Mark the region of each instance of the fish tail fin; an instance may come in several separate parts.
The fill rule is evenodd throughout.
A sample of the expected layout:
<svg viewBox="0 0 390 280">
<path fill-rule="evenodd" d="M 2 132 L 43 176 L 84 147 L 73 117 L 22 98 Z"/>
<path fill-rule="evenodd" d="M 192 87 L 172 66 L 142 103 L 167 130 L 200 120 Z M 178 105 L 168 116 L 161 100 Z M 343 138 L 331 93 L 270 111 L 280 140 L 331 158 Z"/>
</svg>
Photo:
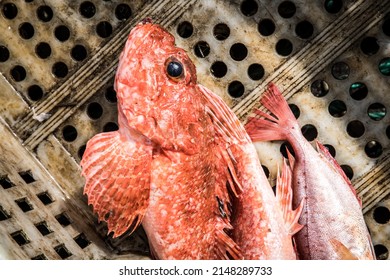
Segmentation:
<svg viewBox="0 0 390 280">
<path fill-rule="evenodd" d="M 334 239 L 329 240 L 330 243 L 338 256 L 339 260 L 357 260 L 359 259 L 355 254 L 351 252 L 351 250 L 346 247 L 343 243 L 338 240 L 333 238 Z"/>
<path fill-rule="evenodd" d="M 150 181 L 150 168 L 152 156 L 152 147 L 136 142 L 130 141 L 123 136 L 117 131 L 113 132 L 103 133 L 96 135 L 88 141 L 86 149 L 81 162 L 82 174 L 86 180 L 84 191 L 88 198 L 88 204 L 92 205 L 98 216 L 99 221 L 103 220 L 107 222 L 109 232 L 113 232 L 115 237 L 120 236 L 128 230 L 134 231 L 140 224 L 147 208 L 149 199 Z"/>
<path fill-rule="evenodd" d="M 276 194 L 276 198 L 278 202 L 281 207 L 284 219 L 286 224 L 286 228 L 288 229 L 288 233 L 292 236 L 302 229 L 304 226 L 299 224 L 298 221 L 302 213 L 304 200 L 302 199 L 298 207 L 294 210 L 292 210 L 292 198 L 293 194 L 291 185 L 292 181 L 292 176 L 290 167 L 288 165 L 286 159 L 283 162 L 283 168 L 281 174 L 279 172 L 277 179 Z"/>
<path fill-rule="evenodd" d="M 300 128 L 293 114 L 290 109 L 288 104 L 276 86 L 272 83 L 270 83 L 265 93 L 260 101 L 272 114 L 265 113 L 258 109 L 255 110 L 255 117 L 251 117 L 245 127 L 249 135 L 253 141 L 288 140 L 291 129 Z"/>
</svg>

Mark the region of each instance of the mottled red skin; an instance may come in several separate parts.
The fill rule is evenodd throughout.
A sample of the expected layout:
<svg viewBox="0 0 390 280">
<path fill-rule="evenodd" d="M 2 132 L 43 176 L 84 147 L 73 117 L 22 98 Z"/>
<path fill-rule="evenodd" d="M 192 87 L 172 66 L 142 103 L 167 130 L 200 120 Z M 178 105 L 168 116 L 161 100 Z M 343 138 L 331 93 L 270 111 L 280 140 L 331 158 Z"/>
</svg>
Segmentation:
<svg viewBox="0 0 390 280">
<path fill-rule="evenodd" d="M 137 227 L 142 220 L 154 257 L 161 259 L 294 259 L 295 255 L 288 230 L 280 207 L 264 174 L 254 148 L 245 130 L 235 115 L 219 97 L 197 83 L 195 67 L 184 51 L 174 45 L 174 37 L 158 25 L 145 21 L 132 30 L 121 56 L 115 80 L 115 87 L 118 99 L 118 114 L 119 132 L 98 134 L 89 141 L 82 161 L 83 173 L 87 180 L 85 188 L 89 203 L 93 205 L 100 219 L 107 221 L 109 230 L 114 232 L 114 236 L 119 236 L 129 229 Z M 171 78 L 165 69 L 170 61 L 180 62 L 184 68 L 183 76 Z M 236 199 L 234 217 L 231 216 L 231 196 Z"/>
<path fill-rule="evenodd" d="M 96 136 L 89 142 L 82 162 L 83 172 L 87 180 L 85 191 L 101 220 L 106 220 L 110 230 L 117 236 L 122 234 L 132 226 L 136 227 L 141 220 L 147 234 L 153 256 L 159 259 L 213 259 L 242 258 L 239 248 L 225 231 L 231 229 L 228 205 L 230 201 L 226 181 L 231 180 L 226 161 L 223 155 L 223 140 L 217 135 L 211 118 L 206 109 L 207 102 L 201 89 L 197 84 L 195 67 L 184 51 L 174 45 L 174 37 L 159 26 L 146 21 L 132 29 L 121 56 L 115 82 L 118 101 L 118 115 L 119 131 L 111 134 L 103 141 L 99 144 L 100 135 Z M 173 78 L 168 75 L 166 68 L 169 61 L 177 61 L 183 65 L 184 71 L 180 77 Z M 111 172 L 114 167 L 113 174 L 123 182 L 117 187 L 117 179 L 109 179 L 109 174 L 99 177 L 95 169 L 104 173 Z M 117 170 L 129 166 L 131 172 Z M 143 155 L 143 163 L 136 160 Z M 113 197 L 117 197 L 116 202 L 109 202 Z M 99 163 L 94 157 L 101 159 Z M 100 165 L 106 168 L 95 167 Z"/>
</svg>

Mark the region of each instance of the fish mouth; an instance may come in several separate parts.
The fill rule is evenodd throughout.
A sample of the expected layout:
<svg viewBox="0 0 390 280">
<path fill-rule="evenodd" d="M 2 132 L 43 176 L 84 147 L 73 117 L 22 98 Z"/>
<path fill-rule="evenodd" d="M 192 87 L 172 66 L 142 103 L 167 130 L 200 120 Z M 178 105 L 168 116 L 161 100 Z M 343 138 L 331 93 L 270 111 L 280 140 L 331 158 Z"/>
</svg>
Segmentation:
<svg viewBox="0 0 390 280">
<path fill-rule="evenodd" d="M 147 24 L 148 23 L 152 24 L 153 22 L 152 18 L 148 17 L 144 18 L 141 22 L 143 24 Z"/>
</svg>

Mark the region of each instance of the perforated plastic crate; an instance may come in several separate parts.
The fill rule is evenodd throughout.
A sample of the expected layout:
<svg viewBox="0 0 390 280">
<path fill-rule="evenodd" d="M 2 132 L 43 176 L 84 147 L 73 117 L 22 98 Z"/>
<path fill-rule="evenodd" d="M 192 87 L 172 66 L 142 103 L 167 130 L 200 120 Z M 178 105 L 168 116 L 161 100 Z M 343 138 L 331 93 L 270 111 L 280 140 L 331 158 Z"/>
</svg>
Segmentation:
<svg viewBox="0 0 390 280">
<path fill-rule="evenodd" d="M 0 150 L 2 154 L 0 164 L 0 258 L 23 259 L 86 259 L 147 258 L 148 252 L 146 237 L 142 229 L 130 236 L 114 239 L 107 237 L 105 224 L 98 224 L 82 193 L 83 184 L 79 164 L 87 141 L 98 132 L 117 130 L 116 96 L 112 85 L 120 52 L 132 27 L 145 17 L 151 17 L 174 34 L 177 44 L 187 50 L 197 68 L 199 82 L 219 94 L 244 123 L 270 80 L 282 89 L 301 126 L 305 137 L 311 141 L 316 139 L 327 145 L 353 183 L 362 199 L 366 221 L 373 239 L 377 259 L 389 259 L 390 239 L 390 178 L 389 169 L 390 119 L 387 111 L 390 107 L 389 91 L 390 71 L 390 1 L 352 1 L 348 0 L 282 1 L 260 0 L 120 1 L 0 0 Z M 276 169 L 286 148 L 283 142 L 256 144 L 260 158 L 272 184 L 275 184 Z"/>
</svg>

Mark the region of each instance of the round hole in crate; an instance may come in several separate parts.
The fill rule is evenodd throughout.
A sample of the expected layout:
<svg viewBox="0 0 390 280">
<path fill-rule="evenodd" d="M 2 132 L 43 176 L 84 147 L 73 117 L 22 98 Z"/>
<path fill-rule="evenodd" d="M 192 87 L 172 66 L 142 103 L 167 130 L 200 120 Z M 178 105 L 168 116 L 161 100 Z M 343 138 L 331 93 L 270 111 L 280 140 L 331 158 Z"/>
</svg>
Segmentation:
<svg viewBox="0 0 390 280">
<path fill-rule="evenodd" d="M 380 103 L 374 103 L 370 105 L 369 106 L 367 112 L 368 116 L 372 119 L 376 121 L 378 121 L 382 119 L 386 116 L 386 109 L 384 105 Z"/>
<path fill-rule="evenodd" d="M 334 14 L 338 13 L 341 9 L 343 5 L 343 1 L 341 0 L 326 0 L 324 3 L 325 10 L 329 13 Z"/>
<path fill-rule="evenodd" d="M 252 0 L 244 0 L 241 4 L 240 8 L 242 13 L 246 16 L 251 16 L 255 14 L 258 10 L 258 5 L 256 1 Z"/>
<path fill-rule="evenodd" d="M 244 94 L 245 88 L 243 84 L 239 81 L 232 81 L 228 86 L 228 92 L 230 96 L 234 98 L 238 98 L 240 97 Z"/>
<path fill-rule="evenodd" d="M 333 157 L 337 156 L 336 155 L 336 151 L 335 149 L 332 145 L 328 144 L 325 144 L 324 147 L 327 148 L 327 149 L 332 156 Z"/>
<path fill-rule="evenodd" d="M 313 25 L 308 21 L 306 20 L 300 22 L 296 25 L 295 32 L 297 35 L 299 37 L 303 39 L 307 39 L 311 37 L 313 35 L 314 29 Z"/>
<path fill-rule="evenodd" d="M 17 82 L 23 81 L 26 77 L 26 72 L 25 68 L 19 65 L 17 65 L 11 69 L 11 75 L 13 79 Z"/>
<path fill-rule="evenodd" d="M 45 42 L 41 42 L 39 43 L 38 43 L 35 49 L 36 54 L 41 58 L 44 59 L 48 58 L 51 54 L 51 48 L 49 44 Z"/>
<path fill-rule="evenodd" d="M 92 2 L 88 1 L 84 1 L 86 2 L 81 3 L 79 9 L 80 14 L 84 17 L 87 18 L 91 18 L 95 15 L 96 11 L 96 7 L 95 6 Z"/>
<path fill-rule="evenodd" d="M 386 134 L 389 139 L 390 139 L 390 125 L 389 125 L 386 130 Z"/>
<path fill-rule="evenodd" d="M 55 77 L 59 78 L 63 78 L 67 76 L 68 72 L 68 66 L 63 62 L 55 62 L 52 68 L 52 72 Z"/>
<path fill-rule="evenodd" d="M 67 125 L 63 127 L 62 132 L 63 137 L 65 141 L 70 142 L 71 142 L 77 139 L 78 133 L 75 127 L 71 125 Z"/>
<path fill-rule="evenodd" d="M 88 104 L 87 109 L 87 114 L 90 118 L 95 120 L 98 119 L 102 116 L 103 112 L 103 108 L 100 104 L 96 102 L 91 102 L 93 103 Z"/>
<path fill-rule="evenodd" d="M 317 138 L 318 134 L 318 132 L 315 126 L 311 124 L 305 124 L 301 129 L 301 131 L 303 135 L 308 141 L 312 141 Z"/>
<path fill-rule="evenodd" d="M 70 31 L 68 27 L 64 25 L 60 25 L 55 28 L 54 33 L 55 37 L 60 41 L 63 42 L 69 39 L 70 35 Z"/>
<path fill-rule="evenodd" d="M 383 150 L 383 148 L 380 142 L 373 140 L 371 141 L 369 141 L 365 146 L 365 152 L 368 157 L 373 158 L 377 158 L 382 154 Z"/>
<path fill-rule="evenodd" d="M 296 119 L 298 119 L 300 115 L 300 110 L 298 106 L 294 104 L 289 104 L 289 107 L 293 114 Z"/>
<path fill-rule="evenodd" d="M 32 101 L 36 101 L 40 100 L 43 96 L 44 95 L 43 91 L 41 87 L 37 85 L 32 85 L 28 88 L 27 92 L 28 96 Z"/>
<path fill-rule="evenodd" d="M 348 78 L 350 73 L 350 68 L 348 64 L 344 62 L 338 62 L 334 64 L 333 64 L 331 72 L 332 72 L 333 77 L 339 80 L 343 80 Z"/>
<path fill-rule="evenodd" d="M 17 16 L 18 12 L 17 6 L 15 4 L 11 3 L 6 3 L 3 5 L 2 12 L 5 18 L 9 19 L 13 19 Z"/>
<path fill-rule="evenodd" d="M 215 61 L 211 66 L 210 71 L 214 77 L 221 78 L 225 76 L 227 72 L 227 67 L 225 63 L 221 61 Z"/>
<path fill-rule="evenodd" d="M 177 27 L 177 32 L 180 37 L 185 38 L 189 38 L 193 33 L 193 26 L 190 22 L 186 21 L 182 21 L 184 22 L 179 23 Z"/>
<path fill-rule="evenodd" d="M 210 47 L 208 43 L 204 41 L 200 41 L 196 43 L 194 47 L 194 52 L 196 56 L 200 58 L 204 58 L 208 56 L 210 52 Z"/>
<path fill-rule="evenodd" d="M 262 165 L 261 165 L 266 177 L 269 178 L 270 172 L 268 168 L 266 167 L 268 166 Z"/>
<path fill-rule="evenodd" d="M 102 21 L 101 23 L 100 21 L 96 27 L 96 31 L 99 36 L 103 38 L 105 38 L 109 37 L 112 33 L 113 29 L 111 24 L 110 23 L 106 21 Z"/>
<path fill-rule="evenodd" d="M 365 54 L 370 56 L 376 54 L 379 50 L 380 47 L 378 43 L 377 44 L 377 39 L 374 37 L 366 37 L 361 41 L 360 48 L 364 54 Z"/>
<path fill-rule="evenodd" d="M 23 22 L 19 27 L 19 32 L 20 36 L 24 39 L 29 39 L 33 37 L 35 32 L 33 25 L 27 22 Z"/>
<path fill-rule="evenodd" d="M 265 36 L 269 36 L 273 34 L 275 32 L 276 26 L 275 28 L 275 23 L 270 19 L 262 19 L 258 24 L 258 31 L 261 35 Z"/>
<path fill-rule="evenodd" d="M 377 206 L 373 212 L 373 217 L 376 222 L 380 224 L 385 224 L 389 222 L 390 220 L 390 211 L 387 207 L 381 206 L 378 207 Z"/>
<path fill-rule="evenodd" d="M 78 151 L 78 155 L 81 160 L 82 158 L 86 148 L 86 145 L 83 145 L 79 147 Z"/>
<path fill-rule="evenodd" d="M 228 38 L 230 34 L 230 28 L 224 23 L 220 23 L 216 25 L 215 25 L 213 29 L 213 33 L 214 37 L 218 40 L 224 40 Z"/>
<path fill-rule="evenodd" d="M 358 120 L 354 120 L 350 122 L 349 122 L 346 129 L 348 134 L 349 135 L 354 138 L 358 138 L 362 136 L 364 134 L 365 130 L 364 124 L 360 121 Z"/>
<path fill-rule="evenodd" d="M 76 45 L 72 48 L 71 53 L 71 55 L 73 59 L 77 61 L 81 61 L 85 59 L 87 56 L 87 52 L 86 48 L 82 45 Z"/>
<path fill-rule="evenodd" d="M 38 7 L 37 11 L 37 15 L 40 20 L 44 22 L 49 22 L 53 17 L 53 13 L 52 9 L 48 6 L 47 5 L 43 5 L 43 6 Z"/>
<path fill-rule="evenodd" d="M 293 50 L 293 44 L 287 39 L 280 39 L 276 44 L 276 51 L 279 55 L 283 56 L 287 56 L 291 54 Z"/>
<path fill-rule="evenodd" d="M 278 12 L 281 17 L 286 18 L 290 18 L 294 16 L 296 12 L 296 7 L 294 3 L 290 1 L 283 1 L 278 7 Z"/>
<path fill-rule="evenodd" d="M 106 100 L 112 103 L 116 103 L 117 101 L 116 91 L 115 91 L 113 86 L 109 86 L 106 90 L 105 95 Z"/>
<path fill-rule="evenodd" d="M 115 9 L 115 15 L 118 20 L 126 20 L 130 18 L 132 14 L 132 11 L 129 5 L 122 3 L 118 5 L 117 5 Z"/>
<path fill-rule="evenodd" d="M 10 53 L 7 47 L 0 45 L 0 62 L 5 62 L 9 59 L 10 55 Z"/>
<path fill-rule="evenodd" d="M 117 124 L 113 122 L 110 122 L 106 123 L 103 127 L 103 132 L 106 132 L 117 131 L 119 128 Z"/>
<path fill-rule="evenodd" d="M 289 151 L 291 155 L 295 156 L 294 150 L 293 149 L 290 143 L 286 141 L 282 143 L 280 147 L 280 151 L 283 157 L 287 159 L 288 157 L 287 152 L 287 148 L 288 150 Z"/>
<path fill-rule="evenodd" d="M 254 63 L 249 66 L 247 71 L 249 78 L 256 81 L 261 79 L 262 78 L 263 78 L 265 72 L 263 67 L 262 65 L 257 63 Z"/>
<path fill-rule="evenodd" d="M 381 244 L 378 244 L 374 246 L 374 249 L 377 261 L 378 260 L 387 260 L 389 257 L 389 252 L 387 247 Z"/>
<path fill-rule="evenodd" d="M 315 80 L 311 85 L 311 91 L 314 96 L 318 97 L 322 97 L 328 94 L 329 90 L 329 86 L 326 81 L 322 80 Z"/>
<path fill-rule="evenodd" d="M 347 111 L 347 107 L 346 105 L 343 101 L 339 100 L 334 100 L 329 104 L 328 109 L 329 113 L 334 117 L 338 118 L 343 116 L 345 115 Z"/>
<path fill-rule="evenodd" d="M 241 61 L 245 59 L 247 57 L 248 51 L 247 47 L 244 44 L 240 43 L 236 43 L 232 45 L 230 49 L 230 55 L 234 61 Z"/>
<path fill-rule="evenodd" d="M 352 98 L 356 100 L 362 100 L 366 97 L 368 93 L 368 89 L 366 85 L 364 83 L 358 82 L 352 83 L 349 89 L 349 93 Z"/>
<path fill-rule="evenodd" d="M 354 172 L 352 168 L 348 165 L 342 165 L 340 166 L 343 171 L 347 177 L 348 179 L 352 180 L 353 176 L 354 176 Z"/>
<path fill-rule="evenodd" d="M 385 35 L 390 36 L 390 14 L 388 14 L 386 19 L 384 21 L 382 26 L 382 30 Z"/>
<path fill-rule="evenodd" d="M 387 58 L 382 59 L 379 64 L 379 70 L 383 75 L 390 76 L 390 57 L 385 57 Z"/>
</svg>

